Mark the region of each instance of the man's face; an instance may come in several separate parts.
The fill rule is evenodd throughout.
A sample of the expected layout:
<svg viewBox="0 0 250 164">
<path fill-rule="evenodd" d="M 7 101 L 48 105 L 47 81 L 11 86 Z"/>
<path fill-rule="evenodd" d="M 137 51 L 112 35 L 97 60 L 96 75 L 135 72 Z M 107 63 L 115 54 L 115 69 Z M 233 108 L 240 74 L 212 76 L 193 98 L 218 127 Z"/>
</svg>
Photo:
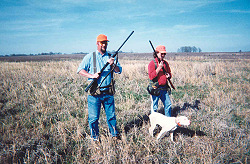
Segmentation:
<svg viewBox="0 0 250 164">
<path fill-rule="evenodd" d="M 97 43 L 98 51 L 104 53 L 105 53 L 107 48 L 108 42 L 106 41 L 100 41 L 102 42 L 98 41 Z"/>
<path fill-rule="evenodd" d="M 166 54 L 167 53 L 162 53 L 158 52 L 157 55 L 160 60 L 163 60 Z"/>
</svg>

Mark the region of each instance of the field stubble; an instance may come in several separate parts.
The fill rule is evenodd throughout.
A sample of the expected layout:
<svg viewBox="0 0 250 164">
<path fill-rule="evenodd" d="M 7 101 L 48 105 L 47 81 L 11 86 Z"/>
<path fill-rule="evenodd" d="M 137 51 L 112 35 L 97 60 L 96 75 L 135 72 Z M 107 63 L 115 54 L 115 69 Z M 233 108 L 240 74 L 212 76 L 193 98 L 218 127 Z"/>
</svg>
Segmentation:
<svg viewBox="0 0 250 164">
<path fill-rule="evenodd" d="M 128 131 L 123 130 L 127 124 L 150 112 L 150 97 L 146 90 L 148 82 L 147 67 L 149 60 L 134 60 L 120 59 L 123 68 L 123 74 L 115 75 L 116 83 L 116 111 L 118 126 L 121 132 L 122 139 L 116 143 L 110 139 L 103 109 L 100 118 L 100 137 L 102 142 L 97 145 L 90 140 L 87 119 L 87 94 L 83 91 L 87 85 L 86 79 L 75 74 L 80 60 L 28 62 L 0 62 L 0 119 L 1 123 L 0 152 L 0 163 L 235 163 L 247 163 L 250 155 L 249 148 L 249 60 L 247 59 L 235 62 L 224 60 L 202 59 L 195 57 L 191 57 L 187 60 L 168 59 L 173 75 L 172 81 L 177 89 L 172 91 L 171 99 L 174 109 L 178 109 L 177 114 L 188 116 L 192 123 L 187 129 L 197 134 L 192 136 L 181 133 L 175 135 L 175 143 L 171 142 L 169 136 L 158 142 L 148 134 L 149 123 L 145 120 L 138 127 L 135 123 Z M 195 109 L 192 104 L 197 101 L 201 103 Z M 205 135 L 197 135 L 200 131 Z"/>
</svg>

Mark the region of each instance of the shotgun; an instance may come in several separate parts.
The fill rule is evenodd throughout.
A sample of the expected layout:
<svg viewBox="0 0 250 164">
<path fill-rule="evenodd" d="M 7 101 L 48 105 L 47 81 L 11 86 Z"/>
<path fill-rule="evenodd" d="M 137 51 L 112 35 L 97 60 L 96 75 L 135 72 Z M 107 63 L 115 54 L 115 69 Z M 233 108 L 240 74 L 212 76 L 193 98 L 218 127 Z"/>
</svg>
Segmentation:
<svg viewBox="0 0 250 164">
<path fill-rule="evenodd" d="M 85 92 L 88 92 L 89 89 L 93 87 L 97 87 L 97 78 L 94 78 L 88 86 L 86 87 Z M 132 31 L 125 41 L 123 43 L 119 48 L 111 57 L 114 58 L 118 53 L 122 47 L 127 41 L 134 32 L 135 31 Z M 107 62 L 101 70 L 99 74 L 100 76 L 101 74 L 109 64 L 109 62 Z"/>
<path fill-rule="evenodd" d="M 159 63 L 160 63 L 160 60 L 157 55 L 153 45 L 151 41 L 149 40 L 151 46 L 154 52 L 155 53 Z M 172 88 L 175 89 L 174 85 L 173 84 L 170 79 L 171 78 L 167 78 Z M 167 73 L 165 69 L 164 70 L 164 65 L 163 67 L 163 71 L 165 75 Z"/>
</svg>

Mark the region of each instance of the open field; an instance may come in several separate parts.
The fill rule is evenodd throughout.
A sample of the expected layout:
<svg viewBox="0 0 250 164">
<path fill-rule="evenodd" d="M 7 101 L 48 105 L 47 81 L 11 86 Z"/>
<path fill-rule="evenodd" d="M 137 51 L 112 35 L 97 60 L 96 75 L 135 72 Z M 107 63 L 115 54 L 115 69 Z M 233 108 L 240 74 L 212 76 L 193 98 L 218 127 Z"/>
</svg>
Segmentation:
<svg viewBox="0 0 250 164">
<path fill-rule="evenodd" d="M 173 75 L 172 81 L 176 88 L 172 93 L 173 115 L 186 115 L 192 122 L 189 128 L 178 128 L 175 134 L 175 143 L 171 142 L 170 137 L 164 137 L 160 143 L 148 134 L 149 123 L 146 117 L 150 110 L 150 97 L 146 90 L 148 82 L 147 65 L 152 59 L 152 54 L 119 54 L 120 63 L 123 67 L 123 73 L 115 76 L 116 82 L 116 92 L 115 97 L 117 121 L 122 137 L 121 141 L 115 142 L 110 139 L 104 111 L 101 112 L 100 123 L 101 144 L 96 145 L 90 141 L 87 119 L 87 94 L 83 91 L 87 85 L 86 79 L 76 74 L 77 68 L 82 58 L 82 54 L 75 58 L 62 58 L 55 60 L 12 60 L 25 62 L 14 62 L 0 61 L 0 163 L 245 163 L 249 163 L 250 154 L 249 141 L 250 137 L 249 132 L 250 119 L 249 103 L 250 65 L 249 54 L 226 54 L 222 59 L 222 54 L 199 54 L 194 55 L 174 54 L 167 56 Z"/>
</svg>

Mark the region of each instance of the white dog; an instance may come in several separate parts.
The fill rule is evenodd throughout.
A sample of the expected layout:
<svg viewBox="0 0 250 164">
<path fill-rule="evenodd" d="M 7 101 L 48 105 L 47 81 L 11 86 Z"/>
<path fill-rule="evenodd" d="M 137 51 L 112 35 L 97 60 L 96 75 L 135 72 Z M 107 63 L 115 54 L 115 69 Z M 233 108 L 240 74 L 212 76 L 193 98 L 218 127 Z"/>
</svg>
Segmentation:
<svg viewBox="0 0 250 164">
<path fill-rule="evenodd" d="M 157 137 L 158 140 L 165 136 L 167 132 L 170 132 L 171 139 L 173 142 L 173 133 L 175 129 L 179 126 L 189 126 L 191 122 L 189 121 L 187 117 L 183 116 L 173 117 L 168 117 L 160 113 L 156 112 L 152 112 L 149 116 L 151 127 L 149 128 L 149 132 L 152 137 L 153 135 L 153 131 L 158 123 L 162 128 L 160 132 Z"/>
</svg>

